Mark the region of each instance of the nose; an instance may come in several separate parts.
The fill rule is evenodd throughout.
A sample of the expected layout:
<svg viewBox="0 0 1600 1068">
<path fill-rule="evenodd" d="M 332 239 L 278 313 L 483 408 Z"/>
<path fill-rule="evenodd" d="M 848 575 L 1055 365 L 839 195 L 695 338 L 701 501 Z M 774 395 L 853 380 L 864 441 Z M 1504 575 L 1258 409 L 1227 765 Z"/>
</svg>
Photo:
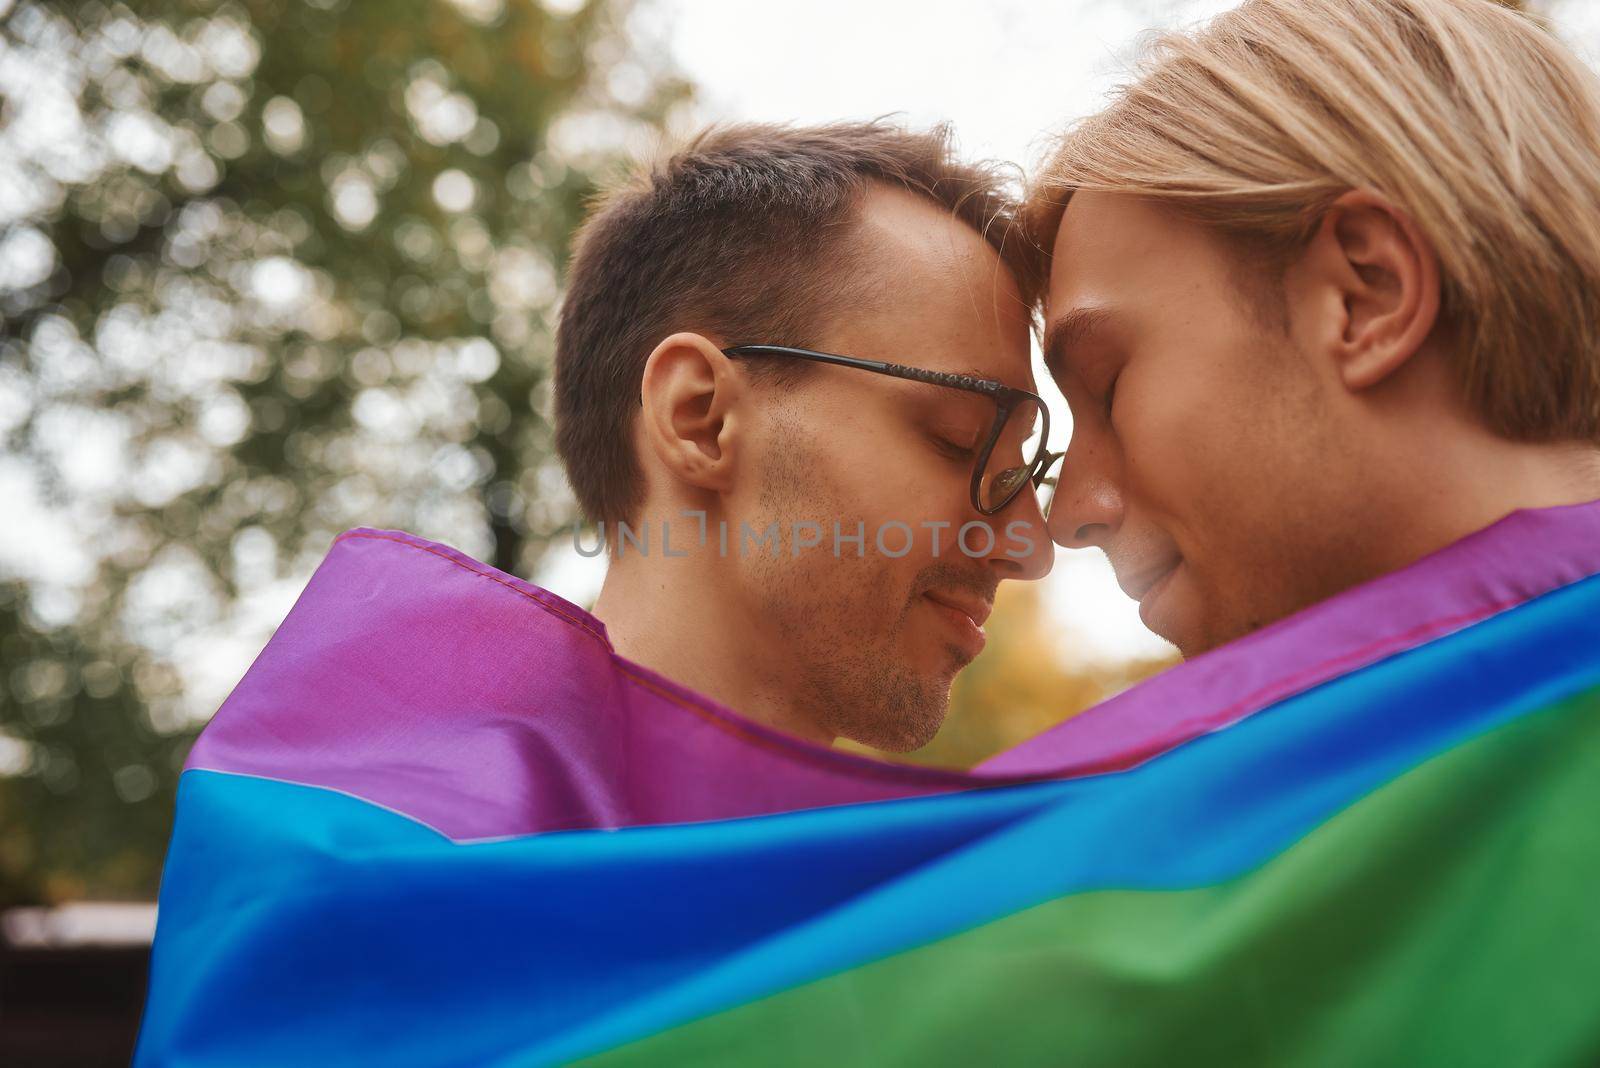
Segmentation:
<svg viewBox="0 0 1600 1068">
<path fill-rule="evenodd" d="M 1055 544 L 1065 548 L 1105 547 L 1122 522 L 1124 510 L 1121 492 L 1116 480 L 1094 451 L 1070 449 L 1062 461 L 1057 484 L 1049 509 L 1048 531 Z"/>
<path fill-rule="evenodd" d="M 1030 485 L 998 515 L 986 517 L 996 529 L 996 543 L 989 557 L 990 564 L 996 568 L 999 579 L 1037 580 L 1047 575 L 1053 566 L 1054 548 L 1038 497 Z"/>
</svg>

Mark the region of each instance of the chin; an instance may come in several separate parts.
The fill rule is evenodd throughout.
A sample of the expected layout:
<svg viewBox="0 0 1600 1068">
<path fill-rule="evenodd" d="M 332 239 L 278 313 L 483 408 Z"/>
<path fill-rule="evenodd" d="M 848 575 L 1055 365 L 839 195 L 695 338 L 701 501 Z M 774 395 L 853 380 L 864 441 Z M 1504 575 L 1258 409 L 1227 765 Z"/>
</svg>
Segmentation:
<svg viewBox="0 0 1600 1068">
<path fill-rule="evenodd" d="M 1171 587 L 1161 595 L 1161 602 L 1147 624 L 1153 632 L 1176 648 L 1183 659 L 1192 659 L 1247 633 L 1250 628 L 1237 629 L 1234 621 L 1218 617 L 1214 612 L 1219 606 L 1214 598 L 1208 596 L 1191 584 L 1174 581 Z"/>
<path fill-rule="evenodd" d="M 876 739 L 854 739 L 881 751 L 895 753 L 910 753 L 922 748 L 932 741 L 943 721 L 928 730 L 901 735 L 897 734 Z"/>
<path fill-rule="evenodd" d="M 1160 637 L 1174 645 L 1183 659 L 1188 660 L 1207 652 L 1232 639 L 1218 636 L 1221 632 L 1214 621 L 1191 618 L 1174 622 L 1171 626 L 1164 628 L 1165 633 L 1158 632 Z"/>
<path fill-rule="evenodd" d="M 1177 647 L 1181 656 L 1187 660 L 1245 637 L 1266 625 L 1271 620 L 1195 620 L 1178 638 L 1161 635 Z"/>
<path fill-rule="evenodd" d="M 1160 635 L 1164 639 L 1171 643 L 1177 650 L 1180 659 L 1187 661 L 1206 652 L 1215 647 L 1215 644 L 1200 642 L 1189 642 Z"/>
<path fill-rule="evenodd" d="M 1209 642 L 1202 636 L 1202 632 L 1196 621 L 1185 619 L 1175 619 L 1167 618 L 1154 625 L 1146 620 L 1145 627 L 1158 637 L 1174 646 L 1183 659 L 1189 659 L 1206 651 L 1216 643 Z"/>
<path fill-rule="evenodd" d="M 933 695 L 886 694 L 871 707 L 859 709 L 860 716 L 836 729 L 838 734 L 859 743 L 885 752 L 900 753 L 912 752 L 928 744 L 942 726 L 948 714 L 948 680 L 942 682 L 943 688 Z"/>
</svg>

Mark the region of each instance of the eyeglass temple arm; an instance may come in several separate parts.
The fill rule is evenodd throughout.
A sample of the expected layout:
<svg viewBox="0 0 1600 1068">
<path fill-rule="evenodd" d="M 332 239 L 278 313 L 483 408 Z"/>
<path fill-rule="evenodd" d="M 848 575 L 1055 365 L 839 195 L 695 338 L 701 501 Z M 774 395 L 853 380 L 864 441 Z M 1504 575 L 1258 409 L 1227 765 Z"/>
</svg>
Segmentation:
<svg viewBox="0 0 1600 1068">
<path fill-rule="evenodd" d="M 903 379 L 953 387 L 988 394 L 999 394 L 1007 388 L 1001 383 L 962 374 L 937 371 L 857 357 L 850 357 L 783 346 L 759 345 L 745 345 L 722 350 L 728 355 L 784 355 L 842 366 L 867 369 Z"/>
<path fill-rule="evenodd" d="M 1036 489 L 1042 486 L 1047 482 L 1054 482 L 1048 477 L 1048 473 L 1058 461 L 1065 455 L 1065 451 L 1057 452 L 1046 450 L 1033 477 L 1033 483 Z"/>
</svg>

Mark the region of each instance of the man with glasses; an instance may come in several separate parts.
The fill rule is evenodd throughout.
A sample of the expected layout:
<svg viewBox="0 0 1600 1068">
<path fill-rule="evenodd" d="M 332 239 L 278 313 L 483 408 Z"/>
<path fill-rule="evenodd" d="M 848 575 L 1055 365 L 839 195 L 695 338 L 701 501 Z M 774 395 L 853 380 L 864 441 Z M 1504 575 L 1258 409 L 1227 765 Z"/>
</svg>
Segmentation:
<svg viewBox="0 0 1600 1068">
<path fill-rule="evenodd" d="M 993 174 L 952 160 L 943 132 L 911 133 L 880 123 L 810 129 L 745 126 L 718 130 L 601 201 L 579 234 L 558 336 L 556 371 L 557 442 L 573 488 L 608 545 L 609 570 L 595 609 L 617 652 L 769 726 L 824 745 L 841 736 L 896 752 L 921 747 L 943 722 L 953 678 L 984 646 L 983 626 L 1000 580 L 1042 577 L 1053 558 L 1032 484 L 1046 458 L 1048 418 L 1029 369 L 1030 286 L 1007 239 L 1009 206 Z"/>
<path fill-rule="evenodd" d="M 829 746 L 840 735 L 893 751 L 920 747 L 941 725 L 953 676 L 978 653 L 997 584 L 1046 574 L 1053 557 L 1034 487 L 1047 458 L 1048 419 L 1030 380 L 1031 284 L 1014 262 L 1009 203 L 992 174 L 953 161 L 945 136 L 857 123 L 814 129 L 739 127 L 713 132 L 601 200 L 579 236 L 557 340 L 557 443 L 580 502 L 610 542 L 609 570 L 594 614 L 450 547 L 404 532 L 359 528 L 340 535 L 289 615 L 189 753 L 167 867 L 138 1063 L 163 1064 L 192 1055 L 218 1063 L 567 1063 L 643 997 L 679 993 L 742 937 L 773 934 L 841 886 L 884 881 L 923 845 L 849 845 L 829 833 L 794 852 L 767 831 L 807 831 L 788 817 L 993 783 L 952 771 L 876 761 Z M 698 870 L 698 842 L 733 862 L 727 876 Z M 794 895 L 757 888 L 776 876 Z"/>
</svg>

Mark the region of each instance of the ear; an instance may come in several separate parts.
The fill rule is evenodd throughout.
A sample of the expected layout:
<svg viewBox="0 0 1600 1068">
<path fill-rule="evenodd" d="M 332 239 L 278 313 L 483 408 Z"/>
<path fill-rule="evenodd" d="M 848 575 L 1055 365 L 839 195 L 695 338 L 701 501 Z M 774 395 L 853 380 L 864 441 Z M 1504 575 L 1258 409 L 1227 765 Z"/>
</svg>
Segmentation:
<svg viewBox="0 0 1600 1068">
<path fill-rule="evenodd" d="M 1440 274 L 1434 247 L 1408 215 L 1383 196 L 1371 190 L 1355 190 L 1338 197 L 1328 209 L 1302 258 L 1303 279 L 1320 288 L 1328 300 L 1314 303 L 1333 311 L 1335 319 L 1321 335 L 1329 346 L 1344 384 L 1353 391 L 1372 387 L 1399 369 L 1422 347 L 1437 323 L 1440 305 Z"/>
<path fill-rule="evenodd" d="M 641 386 L 642 428 L 647 446 L 673 477 L 693 487 L 722 492 L 732 485 L 737 435 L 742 428 L 736 409 L 745 389 L 744 380 L 718 345 L 701 335 L 687 332 L 672 335 L 659 343 L 646 360 Z"/>
</svg>

